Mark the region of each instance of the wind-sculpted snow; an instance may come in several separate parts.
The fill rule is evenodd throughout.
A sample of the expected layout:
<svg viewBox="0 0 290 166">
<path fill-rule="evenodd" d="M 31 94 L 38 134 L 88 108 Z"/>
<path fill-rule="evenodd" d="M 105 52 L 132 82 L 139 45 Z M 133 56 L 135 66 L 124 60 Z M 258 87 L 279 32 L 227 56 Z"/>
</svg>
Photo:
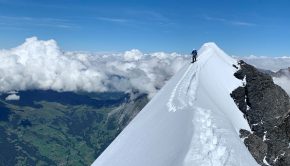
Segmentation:
<svg viewBox="0 0 290 166">
<path fill-rule="evenodd" d="M 188 106 L 192 106 L 193 103 L 191 102 L 195 100 L 195 93 L 197 85 L 190 85 L 193 84 L 197 84 L 197 78 L 199 77 L 195 77 L 196 74 L 198 70 L 198 65 L 190 65 L 182 77 L 174 88 L 170 96 L 169 100 L 167 104 L 169 111 L 173 111 L 174 112 L 178 110 L 181 110 Z"/>
<path fill-rule="evenodd" d="M 188 56 L 175 53 L 170 53 L 158 52 L 150 54 L 145 54 L 135 49 L 121 53 L 97 53 L 93 54 L 89 53 L 65 52 L 61 51 L 57 44 L 54 40 L 43 41 L 39 40 L 35 37 L 27 39 L 21 46 L 8 50 L 0 50 L 0 92 L 6 92 L 15 90 L 40 89 L 50 89 L 58 91 L 86 91 L 91 92 L 114 91 L 123 91 L 128 92 L 133 91 L 137 91 L 148 94 L 151 98 L 184 64 L 188 60 Z"/>
<path fill-rule="evenodd" d="M 236 61 L 228 56 L 213 43 L 206 43 L 199 51 L 199 56 L 197 62 L 193 64 L 188 63 L 169 81 L 121 133 L 113 142 L 93 164 L 95 166 L 137 166 L 191 166 L 195 165 L 202 166 L 253 166 L 257 164 L 239 137 L 239 129 L 245 129 L 250 130 L 249 126 L 241 113 L 230 96 L 230 93 L 237 87 L 242 85 L 242 81 L 235 78 L 233 75 L 237 69 L 232 65 L 238 65 Z"/>
</svg>

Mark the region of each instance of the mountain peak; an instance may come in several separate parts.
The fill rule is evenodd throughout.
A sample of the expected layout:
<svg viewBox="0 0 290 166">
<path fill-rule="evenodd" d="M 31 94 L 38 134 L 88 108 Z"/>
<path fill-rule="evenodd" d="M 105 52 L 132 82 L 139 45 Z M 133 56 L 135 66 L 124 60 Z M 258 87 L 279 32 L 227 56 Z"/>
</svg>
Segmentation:
<svg viewBox="0 0 290 166">
<path fill-rule="evenodd" d="M 212 42 L 206 42 L 208 43 L 204 43 L 198 51 L 199 52 L 203 52 L 211 50 L 214 51 L 221 51 L 221 50 L 216 43 Z"/>
<path fill-rule="evenodd" d="M 140 112 L 93 164 L 95 166 L 113 166 L 117 165 L 122 166 L 172 166 L 211 165 L 212 162 L 216 165 L 256 165 L 255 161 L 239 137 L 239 129 L 245 129 L 250 131 L 250 127 L 230 95 L 233 90 L 242 85 L 242 81 L 234 77 L 234 73 L 238 70 L 232 64 L 238 65 L 236 61 L 225 53 L 214 43 L 206 43 L 199 49 L 198 53 L 197 62 L 187 64 L 174 76 L 170 79 L 167 83 Z"/>
<path fill-rule="evenodd" d="M 219 48 L 215 42 L 206 42 L 208 43 L 204 43 L 201 48 Z"/>
</svg>

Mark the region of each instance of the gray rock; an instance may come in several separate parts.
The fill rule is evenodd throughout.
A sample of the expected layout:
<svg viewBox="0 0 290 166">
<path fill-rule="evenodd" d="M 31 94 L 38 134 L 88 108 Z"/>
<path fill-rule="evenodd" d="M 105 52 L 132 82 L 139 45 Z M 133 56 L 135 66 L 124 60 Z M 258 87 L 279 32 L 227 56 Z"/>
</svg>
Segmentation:
<svg viewBox="0 0 290 166">
<path fill-rule="evenodd" d="M 281 152 L 280 153 L 278 157 L 277 158 L 276 162 L 272 164 L 275 166 L 289 166 L 290 164 L 290 149 L 286 149 L 285 151 Z"/>
<path fill-rule="evenodd" d="M 264 165 L 261 162 L 266 155 L 269 164 L 274 165 L 290 165 L 289 161 L 290 159 L 288 155 L 290 138 L 290 123 L 289 110 L 290 108 L 289 97 L 283 89 L 274 83 L 271 76 L 258 70 L 254 67 L 242 61 L 239 61 L 240 70 L 235 73 L 235 76 L 239 79 L 245 79 L 246 83 L 245 87 L 239 87 L 232 92 L 231 96 L 247 120 L 253 132 L 252 134 L 241 130 L 241 137 L 245 138 L 244 142 L 253 156 L 259 164 Z"/>
<path fill-rule="evenodd" d="M 245 88 L 243 87 L 239 87 L 236 89 L 230 94 L 231 96 L 234 100 L 240 110 L 245 114 L 247 109 L 246 96 Z"/>
<path fill-rule="evenodd" d="M 246 146 L 251 153 L 255 160 L 261 165 L 263 164 L 263 160 L 266 155 L 267 155 L 267 151 L 268 147 L 266 143 L 259 137 L 254 134 L 253 134 L 246 130 L 241 129 L 240 131 L 241 137 L 242 138 L 244 139 L 244 142 Z"/>
</svg>

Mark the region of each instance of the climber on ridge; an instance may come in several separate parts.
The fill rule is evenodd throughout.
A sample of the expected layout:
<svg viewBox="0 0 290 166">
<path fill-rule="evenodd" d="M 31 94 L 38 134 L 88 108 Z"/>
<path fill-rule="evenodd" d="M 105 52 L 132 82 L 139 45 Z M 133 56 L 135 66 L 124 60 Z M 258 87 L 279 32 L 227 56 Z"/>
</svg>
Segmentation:
<svg viewBox="0 0 290 166">
<path fill-rule="evenodd" d="M 197 55 L 197 50 L 194 49 L 191 54 L 192 54 L 192 62 L 190 63 L 194 63 L 196 61 Z"/>
</svg>

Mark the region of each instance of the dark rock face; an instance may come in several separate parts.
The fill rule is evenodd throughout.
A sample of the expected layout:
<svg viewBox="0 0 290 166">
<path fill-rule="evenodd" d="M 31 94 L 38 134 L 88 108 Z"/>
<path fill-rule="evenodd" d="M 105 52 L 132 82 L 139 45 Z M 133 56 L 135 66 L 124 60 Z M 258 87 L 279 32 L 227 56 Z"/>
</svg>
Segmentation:
<svg viewBox="0 0 290 166">
<path fill-rule="evenodd" d="M 260 165 L 264 164 L 263 163 L 263 160 L 266 155 L 267 155 L 268 145 L 259 137 L 254 134 L 253 134 L 246 130 L 241 129 L 240 132 L 241 136 L 244 140 L 245 145 L 246 145 L 253 156 Z"/>
<path fill-rule="evenodd" d="M 290 108 L 289 97 L 283 89 L 277 85 L 273 83 L 271 76 L 258 70 L 252 66 L 240 61 L 239 63 L 241 68 L 234 75 L 239 79 L 245 79 L 247 84 L 243 87 L 240 87 L 233 91 L 231 95 L 238 107 L 243 113 L 249 124 L 253 133 L 246 133 L 245 131 L 241 131 L 241 137 L 245 138 L 244 142 L 253 156 L 259 164 L 263 165 L 263 160 L 266 155 L 266 161 L 271 165 L 279 165 L 283 166 L 290 165 L 290 149 L 288 149 L 290 140 L 290 123 L 289 110 Z"/>
<path fill-rule="evenodd" d="M 238 88 L 234 90 L 231 94 L 231 96 L 234 100 L 240 110 L 245 114 L 247 109 L 246 98 L 246 92 L 244 87 L 238 87 Z"/>
</svg>

